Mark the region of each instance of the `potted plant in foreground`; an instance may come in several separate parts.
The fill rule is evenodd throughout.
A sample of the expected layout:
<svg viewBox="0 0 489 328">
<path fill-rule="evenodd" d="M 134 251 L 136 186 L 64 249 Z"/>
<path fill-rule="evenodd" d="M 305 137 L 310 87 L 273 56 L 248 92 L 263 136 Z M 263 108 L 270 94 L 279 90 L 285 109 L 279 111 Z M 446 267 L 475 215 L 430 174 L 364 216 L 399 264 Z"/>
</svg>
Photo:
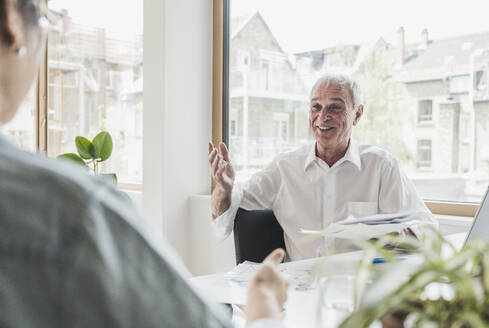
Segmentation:
<svg viewBox="0 0 489 328">
<path fill-rule="evenodd" d="M 435 229 L 429 227 L 420 241 L 414 238 L 402 239 L 398 237 L 388 236 L 366 244 L 367 250 L 357 270 L 357 278 L 361 285 L 367 275 L 374 276 L 374 282 L 367 287 L 355 312 L 342 323 L 339 327 L 369 327 L 374 321 L 381 321 L 384 327 L 417 327 L 462 328 L 489 327 L 489 245 L 479 239 L 459 251 Z M 384 246 L 395 243 L 406 248 L 415 250 L 418 254 L 418 261 L 401 261 L 384 270 L 372 265 L 372 257 L 379 253 L 395 262 L 396 254 Z"/>
<path fill-rule="evenodd" d="M 72 153 L 67 153 L 59 155 L 57 158 L 66 159 L 88 168 L 95 174 L 105 177 L 110 178 L 112 181 L 117 182 L 117 177 L 115 173 L 99 173 L 99 164 L 105 161 L 111 156 L 113 148 L 113 144 L 111 136 L 108 132 L 103 131 L 95 136 L 92 141 L 82 136 L 77 136 L 75 139 L 75 143 L 78 154 Z"/>
</svg>

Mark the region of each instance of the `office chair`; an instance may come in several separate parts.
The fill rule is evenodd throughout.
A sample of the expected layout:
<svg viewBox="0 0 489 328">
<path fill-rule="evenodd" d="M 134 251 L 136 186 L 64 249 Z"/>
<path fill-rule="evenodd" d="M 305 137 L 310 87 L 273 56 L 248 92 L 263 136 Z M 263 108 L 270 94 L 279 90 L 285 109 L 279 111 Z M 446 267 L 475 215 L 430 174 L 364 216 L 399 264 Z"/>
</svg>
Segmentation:
<svg viewBox="0 0 489 328">
<path fill-rule="evenodd" d="M 235 245 L 236 263 L 239 264 L 245 261 L 262 262 L 267 255 L 276 248 L 281 248 L 285 249 L 284 234 L 283 230 L 274 215 L 273 211 L 269 210 L 261 210 L 247 211 L 240 208 L 237 212 L 234 223 L 234 239 Z"/>
</svg>

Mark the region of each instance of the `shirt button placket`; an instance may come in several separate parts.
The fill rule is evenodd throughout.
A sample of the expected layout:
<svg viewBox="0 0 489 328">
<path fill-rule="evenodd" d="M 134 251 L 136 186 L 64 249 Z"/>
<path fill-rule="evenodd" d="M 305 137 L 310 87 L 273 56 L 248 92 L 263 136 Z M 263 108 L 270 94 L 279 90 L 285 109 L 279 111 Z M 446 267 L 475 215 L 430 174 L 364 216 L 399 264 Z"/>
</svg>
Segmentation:
<svg viewBox="0 0 489 328">
<path fill-rule="evenodd" d="M 335 202 L 336 196 L 335 198 L 336 182 L 336 175 L 330 169 L 325 178 L 325 183 L 326 185 L 324 199 L 324 208 L 323 225 L 325 228 L 333 222 L 335 210 Z M 325 237 L 324 243 L 325 247 L 325 251 L 329 250 L 335 245 L 331 237 Z"/>
</svg>

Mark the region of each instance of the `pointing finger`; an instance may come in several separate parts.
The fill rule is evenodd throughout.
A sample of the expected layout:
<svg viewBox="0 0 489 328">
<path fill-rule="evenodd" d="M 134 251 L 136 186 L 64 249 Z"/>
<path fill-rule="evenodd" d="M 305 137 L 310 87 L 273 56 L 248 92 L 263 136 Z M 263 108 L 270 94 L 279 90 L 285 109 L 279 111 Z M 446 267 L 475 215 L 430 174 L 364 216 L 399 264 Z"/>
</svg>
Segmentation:
<svg viewBox="0 0 489 328">
<path fill-rule="evenodd" d="M 285 251 L 283 249 L 279 248 L 278 248 L 273 251 L 265 258 L 263 262 L 273 264 L 271 265 L 276 266 L 281 263 L 285 255 Z"/>
</svg>

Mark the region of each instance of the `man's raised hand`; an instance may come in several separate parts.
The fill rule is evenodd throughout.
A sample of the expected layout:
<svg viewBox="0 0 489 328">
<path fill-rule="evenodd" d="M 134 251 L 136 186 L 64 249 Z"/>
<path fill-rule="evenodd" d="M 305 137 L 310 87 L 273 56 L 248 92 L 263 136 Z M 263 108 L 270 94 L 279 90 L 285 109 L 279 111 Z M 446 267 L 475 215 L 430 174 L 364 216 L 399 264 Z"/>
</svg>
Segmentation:
<svg viewBox="0 0 489 328">
<path fill-rule="evenodd" d="M 216 182 L 216 186 L 220 188 L 225 194 L 231 193 L 234 182 L 235 177 L 235 173 L 233 168 L 230 162 L 228 150 L 224 143 L 220 143 L 219 147 L 219 151 L 215 148 L 211 142 L 209 142 L 208 147 L 208 158 L 211 170 L 212 177 Z"/>
</svg>

